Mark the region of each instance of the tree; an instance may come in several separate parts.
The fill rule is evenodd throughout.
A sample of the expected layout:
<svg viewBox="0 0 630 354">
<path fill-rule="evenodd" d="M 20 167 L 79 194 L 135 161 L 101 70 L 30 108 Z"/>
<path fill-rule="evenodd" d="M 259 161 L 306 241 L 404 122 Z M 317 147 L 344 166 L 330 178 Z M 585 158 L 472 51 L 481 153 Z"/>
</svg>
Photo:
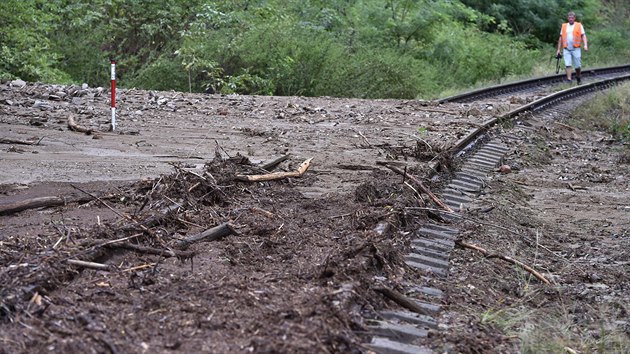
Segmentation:
<svg viewBox="0 0 630 354">
<path fill-rule="evenodd" d="M 533 39 L 532 44 L 539 45 L 543 43 L 553 43 L 557 40 L 561 21 L 565 21 L 567 12 L 571 10 L 575 11 L 579 17 L 588 18 L 591 26 L 599 22 L 597 15 L 599 4 L 598 0 L 461 0 L 464 4 L 493 17 L 495 21 L 484 28 L 490 31 L 511 31 L 516 37 L 529 37 Z"/>
<path fill-rule="evenodd" d="M 0 4 L 0 60 L 0 77 L 7 78 L 19 78 L 30 81 L 65 82 L 69 79 L 63 72 L 55 68 L 61 56 L 49 39 L 50 35 L 55 32 L 57 18 L 50 12 L 46 1 L 26 0 L 2 0 Z"/>
</svg>

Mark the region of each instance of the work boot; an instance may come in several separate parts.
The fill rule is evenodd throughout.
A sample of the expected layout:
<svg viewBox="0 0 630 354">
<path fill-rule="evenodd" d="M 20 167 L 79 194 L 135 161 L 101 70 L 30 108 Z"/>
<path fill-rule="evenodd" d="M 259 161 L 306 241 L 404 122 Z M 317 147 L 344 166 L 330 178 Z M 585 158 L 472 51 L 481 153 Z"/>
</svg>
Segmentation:
<svg viewBox="0 0 630 354">
<path fill-rule="evenodd" d="M 581 83 L 581 78 L 580 76 L 576 76 L 577 85 L 580 85 Z"/>
</svg>

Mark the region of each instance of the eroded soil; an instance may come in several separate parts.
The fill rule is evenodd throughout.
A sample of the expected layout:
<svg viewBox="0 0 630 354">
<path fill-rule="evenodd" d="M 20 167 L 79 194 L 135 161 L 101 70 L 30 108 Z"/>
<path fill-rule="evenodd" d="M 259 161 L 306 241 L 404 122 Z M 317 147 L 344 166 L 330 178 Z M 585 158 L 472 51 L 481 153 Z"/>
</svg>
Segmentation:
<svg viewBox="0 0 630 354">
<path fill-rule="evenodd" d="M 422 209 L 436 207 L 402 183 L 402 178 L 376 162 L 390 162 L 423 179 L 445 151 L 474 127 L 511 108 L 510 103 L 435 106 L 429 102 L 288 97 L 252 97 L 121 91 L 117 130 L 107 132 L 110 116 L 107 96 L 102 90 L 28 84 L 24 87 L 0 87 L 1 163 L 0 206 L 44 196 L 61 196 L 67 204 L 0 215 L 0 352 L 366 352 L 369 334 L 365 319 L 375 317 L 379 309 L 398 307 L 373 289 L 386 287 L 403 291 L 411 284 L 443 289 L 440 330 L 432 330 L 424 345 L 438 352 L 518 352 L 532 343 L 555 345 L 561 340 L 530 340 L 522 334 L 527 326 L 557 328 L 555 321 L 568 325 L 569 335 L 547 337 L 567 339 L 566 346 L 580 352 L 595 348 L 603 333 L 611 339 L 604 344 L 613 349 L 628 343 L 628 239 L 630 175 L 628 163 L 621 163 L 628 149 L 598 133 L 533 119 L 533 126 L 504 138 L 511 149 L 506 162 L 514 167 L 512 175 L 493 174 L 483 195 L 464 214 L 462 240 L 514 257 L 541 271 L 552 283 L 546 286 L 515 267 L 495 259 L 486 259 L 467 249 L 455 249 L 448 279 L 436 280 L 406 266 L 403 259 L 414 231 L 432 216 Z M 288 154 L 288 158 L 272 171 L 295 171 L 304 160 L 313 158 L 311 166 L 302 177 L 255 183 L 235 180 L 237 174 L 261 174 L 260 163 Z M 234 232 L 215 241 L 179 247 L 181 240 L 227 222 Z M 95 131 L 89 135 L 68 130 L 68 117 Z M 82 260 L 109 266 L 107 271 L 72 265 L 68 260 Z M 449 174 L 443 170 L 426 185 L 437 191 Z M 458 161 L 442 160 L 446 167 L 456 168 Z"/>
</svg>

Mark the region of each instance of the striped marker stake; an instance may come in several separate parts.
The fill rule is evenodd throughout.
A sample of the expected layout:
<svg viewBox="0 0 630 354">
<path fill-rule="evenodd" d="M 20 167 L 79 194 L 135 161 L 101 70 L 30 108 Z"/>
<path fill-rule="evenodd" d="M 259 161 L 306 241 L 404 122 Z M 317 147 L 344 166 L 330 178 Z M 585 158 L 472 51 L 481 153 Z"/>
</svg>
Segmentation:
<svg viewBox="0 0 630 354">
<path fill-rule="evenodd" d="M 112 131 L 114 131 L 116 127 L 116 86 L 115 71 L 116 61 L 113 59 L 111 59 L 111 125 Z"/>
</svg>

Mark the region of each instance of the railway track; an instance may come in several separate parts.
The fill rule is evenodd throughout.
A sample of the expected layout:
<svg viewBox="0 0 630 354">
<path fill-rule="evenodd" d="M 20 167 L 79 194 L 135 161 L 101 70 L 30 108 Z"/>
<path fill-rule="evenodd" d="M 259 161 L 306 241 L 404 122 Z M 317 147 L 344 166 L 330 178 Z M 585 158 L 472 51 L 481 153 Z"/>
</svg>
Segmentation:
<svg viewBox="0 0 630 354">
<path fill-rule="evenodd" d="M 411 252 L 405 256 L 407 265 L 418 270 L 430 278 L 448 278 L 450 254 L 460 233 L 457 224 L 466 208 L 485 187 L 488 176 L 495 171 L 511 147 L 503 142 L 511 139 L 499 139 L 500 135 L 509 136 L 509 131 L 501 132 L 496 128 L 500 123 L 513 122 L 516 126 L 523 115 L 542 115 L 551 111 L 557 115 L 568 115 L 576 99 L 591 96 L 596 92 L 607 89 L 622 82 L 630 80 L 630 66 L 621 66 L 587 71 L 585 84 L 549 94 L 488 121 L 480 127 L 458 141 L 452 151 L 452 157 L 464 161 L 454 176 L 438 194 L 441 198 L 455 213 L 441 211 L 442 218 L 451 223 L 430 222 L 419 228 L 411 238 Z M 418 306 L 415 310 L 402 308 L 397 311 L 383 311 L 379 317 L 370 320 L 374 335 L 371 342 L 367 346 L 379 353 L 431 353 L 430 349 L 422 346 L 423 339 L 427 336 L 428 330 L 439 328 L 437 319 L 443 303 L 442 290 L 436 288 L 411 286 L 403 292 Z M 487 88 L 444 99 L 439 102 L 467 102 L 516 93 L 533 92 L 562 80 L 562 76 L 552 76 L 547 78 L 527 80 L 511 84 Z M 440 166 L 434 166 L 434 171 L 440 170 Z"/>
<path fill-rule="evenodd" d="M 154 95 L 138 91 L 127 92 L 128 117 L 120 127 L 130 133 L 93 138 L 67 131 L 65 118 L 75 112 L 110 111 L 104 99 L 95 98 L 91 101 L 50 101 L 49 90 L 27 85 L 19 96 L 16 89 L 4 90 L 0 109 L 6 137 L 45 136 L 44 144 L 13 147 L 2 156 L 5 170 L 23 180 L 31 177 L 22 171 L 43 171 L 49 183 L 53 176 L 80 176 L 96 182 L 144 171 L 127 168 L 132 164 L 157 174 L 164 159 L 187 161 L 189 157 L 237 151 L 247 144 L 260 158 L 290 151 L 298 156 L 320 156 L 320 164 L 309 170 L 310 180 L 226 190 L 234 202 L 205 205 L 206 198 L 190 196 L 190 203 L 169 214 L 165 222 L 150 230 L 172 242 L 218 220 L 237 220 L 244 233 L 219 243 L 198 245 L 200 252 L 191 268 L 172 257 L 170 262 L 137 250 L 109 251 L 96 260 L 111 266 L 112 272 L 73 269 L 65 265 L 66 258 L 91 250 L 91 243 L 77 243 L 111 236 L 115 242 L 123 242 L 130 235 L 136 241 L 137 231 L 118 215 L 103 209 L 96 203 L 30 211 L 3 219 L 3 289 L 10 297 L 0 298 L 0 323 L 5 334 L 0 341 L 11 352 L 50 351 L 54 344 L 58 352 L 93 351 L 127 352 L 176 350 L 193 353 L 206 344 L 209 352 L 342 352 L 357 351 L 357 340 L 382 353 L 428 353 L 424 339 L 444 326 L 443 316 L 453 313 L 453 284 L 448 282 L 462 275 L 461 251 L 452 252 L 456 239 L 467 237 L 457 219 L 464 214 L 435 212 L 452 222 L 418 223 L 411 234 L 372 234 L 372 219 L 387 225 L 381 203 L 353 202 L 346 192 L 364 181 L 372 182 L 375 155 L 403 163 L 400 156 L 415 156 L 398 148 L 420 141 L 407 135 L 413 128 L 420 129 L 428 147 L 456 147 L 452 156 L 463 166 L 437 195 L 456 211 L 486 202 L 473 191 L 483 191 L 487 178 L 507 152 L 513 152 L 527 130 L 529 113 L 562 115 L 570 111 L 572 97 L 584 97 L 623 79 L 615 81 L 585 80 L 585 84 L 540 97 L 507 113 L 502 102 L 491 110 L 468 115 L 467 107 L 486 107 L 485 101 L 437 108 L 417 101 L 338 101 L 322 107 L 322 101 L 302 98 L 212 97 L 176 94 L 169 98 L 172 107 L 156 104 L 149 110 Z M 135 187 L 117 187 L 113 207 L 143 220 L 162 212 L 164 206 L 209 186 L 221 192 L 224 187 L 196 172 L 199 158 L 190 159 L 190 173 L 181 171 Z M 365 279 L 390 281 L 390 273 L 396 289 L 376 288 L 386 296 L 413 301 L 409 308 L 388 305 L 388 310 L 364 316 L 381 297 L 372 295 L 362 300 Z M 384 271 L 371 265 L 380 250 L 394 250 L 408 238 L 412 247 L 404 259 L 415 270 L 413 281 L 399 280 L 404 274 L 397 261 Z M 79 193 L 69 184 L 16 185 L 11 201 L 43 195 Z M 385 241 L 385 248 L 364 247 L 363 234 Z M 164 247 L 151 236 L 138 241 L 139 246 Z M 358 340 L 349 332 L 370 325 L 372 337 L 362 331 Z M 133 201 L 143 201 L 149 188 L 153 201 L 145 207 Z M 22 162 L 24 170 L 10 169 L 9 158 Z M 515 121 L 516 130 L 504 132 L 502 122 Z M 98 116 L 84 115 L 83 123 L 99 124 Z M 208 143 L 208 136 L 217 136 L 221 152 Z M 35 105 L 37 99 L 55 107 L 45 111 Z M 618 198 L 621 216 L 628 202 Z M 378 178 L 387 178 L 385 171 L 376 171 Z M 14 314 L 24 322 L 11 322 Z M 362 314 L 360 326 L 352 322 Z M 73 153 L 85 147 L 86 154 Z M 105 158 L 90 156 L 105 152 Z M 93 192 L 104 188 L 93 184 Z M 397 186 L 399 181 L 384 181 Z"/>
<path fill-rule="evenodd" d="M 499 98 L 518 93 L 523 94 L 531 93 L 542 90 L 548 90 L 563 84 L 565 78 L 564 74 L 555 75 L 530 79 L 499 85 L 491 86 L 448 97 L 438 100 L 439 103 L 456 102 L 471 102 L 482 99 Z M 616 78 L 625 74 L 630 74 L 630 65 L 621 65 L 617 66 L 591 69 L 582 71 L 582 76 L 584 84 L 595 82 L 600 82 Z"/>
</svg>

